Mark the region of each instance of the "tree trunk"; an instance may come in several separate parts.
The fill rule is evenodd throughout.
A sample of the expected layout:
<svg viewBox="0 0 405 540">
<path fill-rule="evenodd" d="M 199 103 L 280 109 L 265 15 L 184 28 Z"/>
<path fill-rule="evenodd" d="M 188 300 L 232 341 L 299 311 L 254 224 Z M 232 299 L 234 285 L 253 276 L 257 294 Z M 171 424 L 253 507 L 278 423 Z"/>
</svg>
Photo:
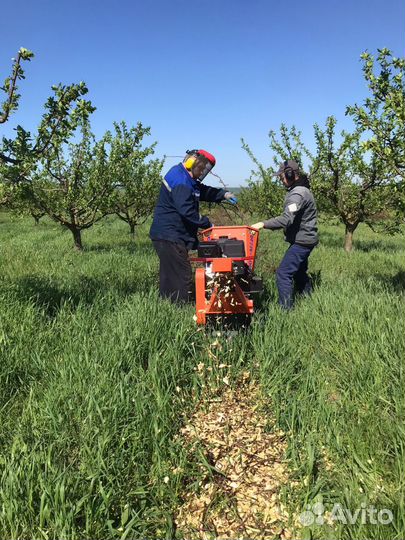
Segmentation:
<svg viewBox="0 0 405 540">
<path fill-rule="evenodd" d="M 35 225 L 38 225 L 40 220 L 45 214 L 46 213 L 39 213 L 41 212 L 35 213 L 37 212 L 30 212 L 31 215 L 35 222 Z"/>
<path fill-rule="evenodd" d="M 353 235 L 358 225 L 359 224 L 346 224 L 345 235 L 345 239 L 344 250 L 349 253 L 352 251 L 353 247 Z"/>
<path fill-rule="evenodd" d="M 133 238 L 135 235 L 135 228 L 136 224 L 132 222 L 128 222 L 130 227 L 130 233 Z"/>
<path fill-rule="evenodd" d="M 83 249 L 81 237 L 81 230 L 75 227 L 71 227 L 70 229 L 72 233 L 74 240 L 74 246 L 76 250 L 82 251 Z"/>
</svg>

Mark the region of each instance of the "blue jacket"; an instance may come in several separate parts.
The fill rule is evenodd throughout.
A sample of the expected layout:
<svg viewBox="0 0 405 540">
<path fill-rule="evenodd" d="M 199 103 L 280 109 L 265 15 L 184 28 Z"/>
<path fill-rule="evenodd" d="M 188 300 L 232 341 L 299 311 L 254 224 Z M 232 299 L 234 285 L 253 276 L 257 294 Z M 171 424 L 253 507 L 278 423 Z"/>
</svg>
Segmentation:
<svg viewBox="0 0 405 540">
<path fill-rule="evenodd" d="M 199 228 L 209 228 L 211 224 L 208 217 L 199 215 L 199 201 L 214 202 L 221 202 L 224 198 L 225 190 L 207 186 L 193 179 L 183 165 L 179 163 L 171 168 L 165 176 L 160 191 L 159 197 L 155 208 L 153 221 L 150 231 L 151 240 L 166 240 L 178 243 L 182 243 L 189 249 L 195 249 L 198 243 L 197 234 Z"/>
</svg>

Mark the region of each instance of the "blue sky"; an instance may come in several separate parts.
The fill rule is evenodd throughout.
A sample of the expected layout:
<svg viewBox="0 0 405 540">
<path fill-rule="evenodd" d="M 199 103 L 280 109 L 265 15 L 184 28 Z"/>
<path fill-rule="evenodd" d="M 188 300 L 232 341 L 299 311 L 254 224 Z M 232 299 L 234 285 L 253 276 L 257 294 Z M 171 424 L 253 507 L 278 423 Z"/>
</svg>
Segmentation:
<svg viewBox="0 0 405 540">
<path fill-rule="evenodd" d="M 19 110 L 0 131 L 9 136 L 17 122 L 30 130 L 37 125 L 52 84 L 85 81 L 89 88 L 89 97 L 97 108 L 93 120 L 93 130 L 98 136 L 111 127 L 114 120 L 135 123 L 139 120 L 152 127 L 152 140 L 158 140 L 157 155 L 182 155 L 187 148 L 205 148 L 217 157 L 215 170 L 229 186 L 241 185 L 249 177 L 252 163 L 241 147 L 240 138 L 244 138 L 265 165 L 271 162 L 267 131 L 279 128 L 281 123 L 294 124 L 302 131 L 304 140 L 310 147 L 313 143 L 312 126 L 314 122 L 323 123 L 327 115 L 335 114 L 341 127 L 350 127 L 344 113 L 346 105 L 362 101 L 367 95 L 359 58 L 362 51 L 388 47 L 398 56 L 405 55 L 405 3 L 401 0 L 314 0 L 281 2 L 273 0 L 202 0 L 195 2 L 180 0 L 132 1 L 25 0 L 2 5 L 2 28 L 0 46 L 1 81 L 10 72 L 11 60 L 21 45 L 34 51 L 35 57 L 26 68 L 27 79 L 19 85 L 22 96 Z M 166 168 L 178 160 L 167 160 Z M 211 177 L 210 184 L 218 185 L 217 180 Z"/>
</svg>

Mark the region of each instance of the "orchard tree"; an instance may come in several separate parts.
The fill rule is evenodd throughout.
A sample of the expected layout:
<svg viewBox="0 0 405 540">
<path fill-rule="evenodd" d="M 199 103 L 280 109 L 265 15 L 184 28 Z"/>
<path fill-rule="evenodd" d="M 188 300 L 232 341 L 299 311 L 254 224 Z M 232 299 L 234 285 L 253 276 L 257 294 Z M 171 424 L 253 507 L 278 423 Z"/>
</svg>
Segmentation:
<svg viewBox="0 0 405 540">
<path fill-rule="evenodd" d="M 71 231 L 76 249 L 82 250 L 82 242 L 81 233 L 105 216 L 108 211 L 108 201 L 113 189 L 108 170 L 108 137 L 103 137 L 100 141 L 96 142 L 91 131 L 86 107 L 84 107 L 82 116 L 78 121 L 78 128 L 80 132 L 80 141 L 65 145 L 62 140 L 58 140 L 59 144 L 53 144 L 52 149 L 42 161 L 42 169 L 34 176 L 30 189 L 30 196 L 34 205 L 53 219 Z"/>
<path fill-rule="evenodd" d="M 290 159 L 295 159 L 298 163 L 302 163 L 305 155 L 312 160 L 312 156 L 301 140 L 301 133 L 294 125 L 289 129 L 285 124 L 281 124 L 279 134 L 272 129 L 269 133 L 269 146 L 273 154 L 272 161 L 274 163 L 267 167 L 260 163 L 247 143 L 241 139 L 243 149 L 245 150 L 256 166 L 256 170 L 252 170 L 250 178 L 248 181 L 248 187 L 242 189 L 239 195 L 240 206 L 245 210 L 253 214 L 260 215 L 263 217 L 278 215 L 282 211 L 285 194 L 285 190 L 279 178 L 274 174 L 278 169 L 280 162 Z"/>
<path fill-rule="evenodd" d="M 6 78 L 0 89 L 7 96 L 0 107 L 0 124 L 7 122 L 11 113 L 18 108 L 20 96 L 18 92 L 18 82 L 26 77 L 22 66 L 22 62 L 30 60 L 34 56 L 32 52 L 24 48 L 20 48 L 16 57 L 13 61 L 11 75 Z M 7 185 L 5 174 L 6 172 L 6 165 L 15 164 L 13 158 L 4 154 L 0 145 L 0 204 L 7 205 L 10 199 L 10 194 L 6 187 Z M 4 138 L 3 143 L 4 146 Z"/>
<path fill-rule="evenodd" d="M 89 101 L 84 100 L 83 97 L 88 91 L 85 83 L 81 82 L 77 84 L 65 85 L 59 84 L 52 87 L 53 93 L 45 103 L 45 110 L 37 130 L 32 134 L 19 125 L 16 128 L 16 134 L 14 138 L 3 137 L 0 146 L 0 157 L 1 199 L 6 201 L 13 197 L 15 187 L 24 182 L 30 182 L 33 175 L 37 169 L 40 160 L 48 160 L 54 147 L 58 147 L 71 136 L 77 127 L 79 117 L 88 116 L 94 109 Z M 12 73 L 5 81 L 1 88 L 6 95 L 6 99 L 2 105 L 0 113 L 0 123 L 6 122 L 9 118 L 10 114 L 18 108 L 20 97 L 18 93 L 18 81 L 25 78 L 22 66 L 22 61 L 28 61 L 33 57 L 33 53 L 21 47 L 13 65 Z"/>
<path fill-rule="evenodd" d="M 363 62 L 363 71 L 371 96 L 367 98 L 362 106 L 356 105 L 347 107 L 346 113 L 352 117 L 359 129 L 372 135 L 364 143 L 365 148 L 373 152 L 385 165 L 392 175 L 405 180 L 405 58 L 395 58 L 389 49 L 378 49 L 377 61 L 379 65 L 379 73 L 375 74 L 375 58 L 368 52 L 363 53 L 361 57 Z"/>
<path fill-rule="evenodd" d="M 336 143 L 336 119 L 332 116 L 327 119 L 325 129 L 321 129 L 318 125 L 314 126 L 316 146 L 317 150 L 314 156 L 301 141 L 301 133 L 294 126 L 289 130 L 283 123 L 278 137 L 275 131 L 269 131 L 270 147 L 273 152 L 273 160 L 276 166 L 281 161 L 293 159 L 302 165 L 304 159 L 308 159 L 311 185 L 317 203 L 318 209 L 332 215 L 337 215 L 345 226 L 345 237 L 344 248 L 348 253 L 352 250 L 354 233 L 360 223 L 364 222 L 374 229 L 376 225 L 383 223 L 385 230 L 397 230 L 398 221 L 390 218 L 390 210 L 396 204 L 396 191 L 392 189 L 392 180 L 382 160 L 376 154 L 369 150 L 362 138 L 362 131 L 357 129 L 352 133 L 342 132 L 340 145 Z M 248 146 L 244 142 L 244 147 L 258 167 L 258 171 L 252 173 L 260 178 L 259 182 L 253 180 L 243 194 L 247 202 L 248 208 L 261 215 L 273 215 L 281 211 L 284 192 L 280 187 L 279 181 L 272 178 L 274 171 L 273 167 L 265 168 L 258 162 Z"/>
<path fill-rule="evenodd" d="M 37 168 L 40 160 L 48 161 L 55 148 L 60 147 L 75 131 L 82 117 L 88 117 L 95 109 L 89 101 L 80 98 L 88 92 L 84 82 L 67 86 L 61 85 L 53 86 L 54 95 L 48 98 L 44 106 L 45 110 L 38 128 L 34 136 L 18 124 L 16 131 L 16 138 L 10 139 L 3 137 L 0 154 L 3 160 L 3 166 L 2 170 L 3 176 L 8 183 L 15 185 L 21 182 L 30 181 L 30 176 Z"/>
<path fill-rule="evenodd" d="M 9 211 L 21 216 L 30 216 L 34 219 L 35 225 L 39 224 L 40 219 L 46 215 L 44 211 L 36 205 L 30 193 L 32 187 L 25 183 L 16 187 L 15 185 L 12 191 L 9 188 L 8 193 L 11 195 L 7 199 L 3 201 L 3 207 Z"/>
<path fill-rule="evenodd" d="M 29 210 L 28 211 L 32 218 L 34 219 L 35 225 L 38 225 L 41 218 L 45 216 L 46 214 L 45 212 L 39 209 L 38 209 L 34 206 L 30 206 Z"/>
<path fill-rule="evenodd" d="M 390 197 L 394 199 L 398 217 L 403 219 L 405 208 L 405 58 L 396 58 L 388 48 L 378 49 L 377 61 L 368 51 L 362 54 L 364 76 L 371 94 L 365 101 L 362 106 L 356 105 L 347 107 L 346 113 L 352 117 L 359 129 L 369 135 L 364 144 L 365 148 L 377 156 L 384 164 L 392 180 Z"/>
<path fill-rule="evenodd" d="M 336 143 L 336 119 L 332 116 L 327 118 L 325 129 L 314 125 L 317 148 L 317 153 L 314 160 L 311 178 L 316 199 L 321 199 L 331 212 L 336 213 L 345 226 L 345 237 L 344 248 L 348 253 L 352 250 L 354 233 L 360 223 L 364 222 L 371 226 L 376 216 L 384 214 L 393 202 L 390 197 L 391 180 L 388 171 L 378 155 L 368 150 L 361 137 L 361 131 L 356 130 L 352 133 L 342 131 L 340 144 Z"/>
<path fill-rule="evenodd" d="M 22 61 L 30 61 L 33 56 L 34 56 L 32 52 L 24 48 L 20 48 L 16 57 L 13 61 L 12 72 L 10 76 L 6 78 L 3 85 L 0 89 L 7 95 L 6 99 L 2 104 L 0 108 L 0 124 L 5 123 L 8 119 L 10 114 L 18 108 L 20 96 L 18 93 L 18 81 L 24 79 L 25 75 L 22 66 Z M 4 156 L 0 155 L 0 159 L 4 159 Z"/>
<path fill-rule="evenodd" d="M 144 222 L 151 214 L 155 205 L 161 183 L 161 172 L 164 161 L 157 159 L 153 160 L 149 159 L 154 153 L 156 143 L 149 146 L 143 146 L 144 137 L 150 135 L 150 127 L 144 127 L 139 121 L 136 126 L 128 128 L 125 122 L 114 123 L 114 134 L 108 133 L 107 138 L 110 145 L 109 166 L 109 176 L 114 186 L 114 191 L 111 197 L 111 213 L 115 213 L 118 217 L 129 225 L 131 235 L 134 235 L 136 226 Z"/>
</svg>

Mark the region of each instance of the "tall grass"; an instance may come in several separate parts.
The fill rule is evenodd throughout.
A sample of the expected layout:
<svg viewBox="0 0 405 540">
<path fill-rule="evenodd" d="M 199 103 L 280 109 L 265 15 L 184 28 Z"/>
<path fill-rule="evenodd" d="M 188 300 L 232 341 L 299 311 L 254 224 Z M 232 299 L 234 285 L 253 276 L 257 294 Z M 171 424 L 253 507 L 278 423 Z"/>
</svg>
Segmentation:
<svg viewBox="0 0 405 540">
<path fill-rule="evenodd" d="M 195 328 L 192 306 L 179 308 L 157 299 L 157 261 L 147 236 L 147 228 L 141 229 L 133 243 L 124 226 L 110 218 L 84 234 L 85 252 L 73 252 L 69 233 L 44 220 L 36 227 L 29 222 L 1 214 L 0 301 L 0 538 L 105 538 L 174 537 L 176 533 L 173 516 L 187 482 L 193 479 L 195 463 L 189 462 L 177 434 L 185 416 L 206 389 L 218 385 L 225 374 L 236 381 L 239 371 L 248 369 L 258 378 L 281 427 L 288 432 L 290 468 L 298 483 L 286 487 L 285 498 L 293 516 L 315 501 L 322 501 L 327 509 L 336 501 L 353 510 L 363 502 L 394 511 L 392 525 L 311 526 L 302 533 L 317 538 L 403 538 L 405 534 L 403 491 L 404 475 L 403 383 L 404 249 L 400 239 L 375 235 L 364 228 L 359 230 L 356 252 L 348 256 L 341 247 L 342 231 L 336 226 L 322 226 L 320 247 L 313 252 L 310 265 L 317 285 L 312 298 L 299 300 L 293 313 L 286 314 L 277 307 L 273 272 L 286 248 L 278 234 L 262 233 L 257 270 L 265 279 L 266 291 L 250 331 L 223 342 L 217 363 L 207 354 L 213 336 Z M 218 362 L 232 366 L 219 371 Z"/>
</svg>

